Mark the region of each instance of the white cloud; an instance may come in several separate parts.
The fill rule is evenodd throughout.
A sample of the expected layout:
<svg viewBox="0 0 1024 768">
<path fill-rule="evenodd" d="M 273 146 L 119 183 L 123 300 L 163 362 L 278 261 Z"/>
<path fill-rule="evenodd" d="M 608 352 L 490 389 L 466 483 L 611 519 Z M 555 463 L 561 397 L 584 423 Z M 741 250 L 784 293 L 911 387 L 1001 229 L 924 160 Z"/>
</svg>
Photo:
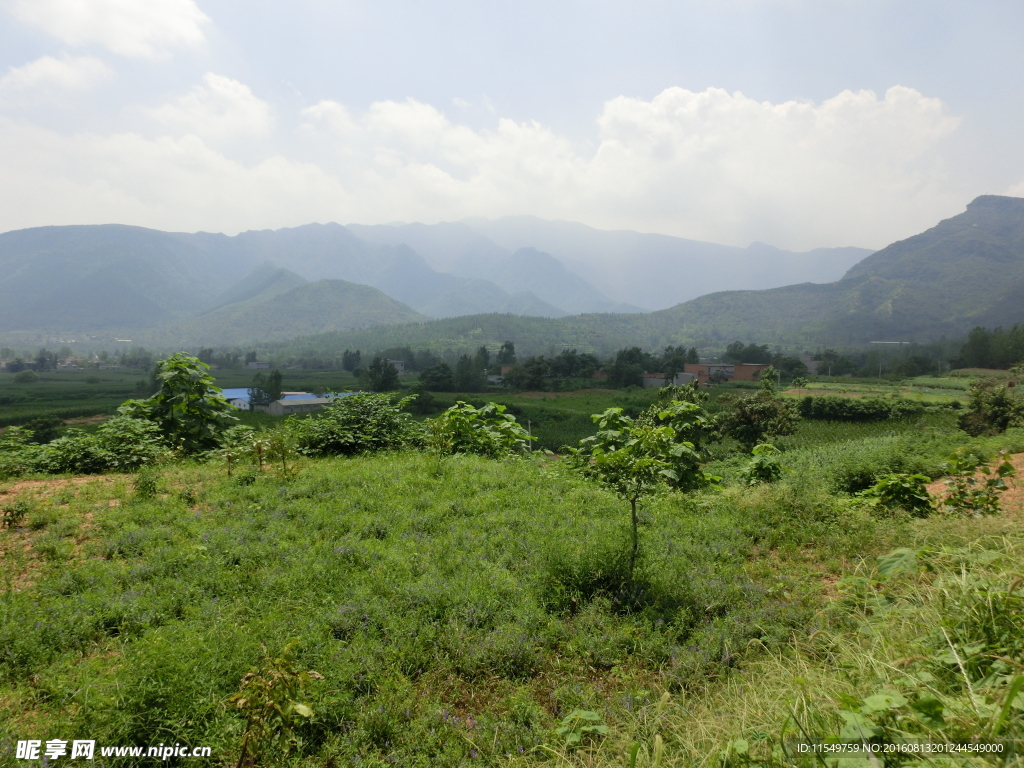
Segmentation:
<svg viewBox="0 0 1024 768">
<path fill-rule="evenodd" d="M 1006 195 L 1011 196 L 1020 197 L 1024 197 L 1024 181 L 1017 184 L 1012 186 L 1007 190 Z"/>
<path fill-rule="evenodd" d="M 202 28 L 210 21 L 193 0 L 4 0 L 3 5 L 18 19 L 47 33 L 72 46 L 79 46 L 97 43 L 120 55 L 136 58 L 164 58 L 173 48 L 199 45 L 206 39 Z"/>
<path fill-rule="evenodd" d="M 942 142 L 959 124 L 940 101 L 897 85 L 880 98 L 870 91 L 844 92 L 822 103 L 769 103 L 711 88 L 700 93 L 672 87 L 650 100 L 621 97 L 608 101 L 598 119 L 597 143 L 589 148 L 538 123 L 499 119 L 493 129 L 477 130 L 454 121 L 434 106 L 415 101 L 375 103 L 362 114 L 327 100 L 305 110 L 294 153 L 310 160 L 301 163 L 267 148 L 264 161 L 247 166 L 211 149 L 207 141 L 238 135 L 266 135 L 270 125 L 270 108 L 238 82 L 210 73 L 198 89 L 154 113 L 163 120 L 186 128 L 190 136 L 149 140 L 133 134 L 64 136 L 22 123 L 0 123 L 0 230 L 47 223 L 115 221 L 182 230 L 211 229 L 220 231 L 283 226 L 317 220 L 380 222 L 396 220 L 440 221 L 475 215 L 529 214 L 582 221 L 601 228 L 627 228 L 744 245 L 755 239 L 793 248 L 851 244 L 877 247 L 924 229 L 963 208 L 968 193 L 945 176 Z"/>
<path fill-rule="evenodd" d="M 112 70 L 96 57 L 90 56 L 73 57 L 66 55 L 59 59 L 47 55 L 19 67 L 12 67 L 0 81 L 0 90 L 26 90 L 51 87 L 74 89 L 86 88 L 101 80 L 109 78 L 113 75 Z"/>
<path fill-rule="evenodd" d="M 496 130 L 476 131 L 450 121 L 439 109 L 416 101 L 376 103 L 356 121 L 343 106 L 326 101 L 305 111 L 308 129 L 320 125 L 337 136 L 336 170 L 364 190 L 362 218 L 370 220 L 459 218 L 468 215 L 495 216 L 522 213 L 580 220 L 603 228 L 625 227 L 739 244 L 759 239 L 793 247 L 841 244 L 879 245 L 931 224 L 965 202 L 948 196 L 940 143 L 959 124 L 938 99 L 927 98 L 911 88 L 895 86 L 880 99 L 872 91 L 844 92 L 818 105 L 799 102 L 773 104 L 712 88 L 700 93 L 671 87 L 650 101 L 624 97 L 609 100 L 598 120 L 599 143 L 592 154 L 537 123 L 499 119 Z"/>
<path fill-rule="evenodd" d="M 247 86 L 235 80 L 208 72 L 203 79 L 204 84 L 196 87 L 173 103 L 164 105 L 151 111 L 151 116 L 162 122 L 176 125 L 200 136 L 215 139 L 229 138 L 246 135 L 251 136 L 263 136 L 269 131 L 271 123 L 271 113 L 269 105 L 255 96 Z"/>
<path fill-rule="evenodd" d="M 264 226 L 293 226 L 314 220 L 329 221 L 350 201 L 346 189 L 316 165 L 291 161 L 275 155 L 249 166 L 226 158 L 195 136 L 149 140 L 131 132 L 105 136 L 90 134 L 63 135 L 29 124 L 0 118 L 0 230 L 52 224 L 118 222 L 171 230 L 237 231 Z"/>
</svg>

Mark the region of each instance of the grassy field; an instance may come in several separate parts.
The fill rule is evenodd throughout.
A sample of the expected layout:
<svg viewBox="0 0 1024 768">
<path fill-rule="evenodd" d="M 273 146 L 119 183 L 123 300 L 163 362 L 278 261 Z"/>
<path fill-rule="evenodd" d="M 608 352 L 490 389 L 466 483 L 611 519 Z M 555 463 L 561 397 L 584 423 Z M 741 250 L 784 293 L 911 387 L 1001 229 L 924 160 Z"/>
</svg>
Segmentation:
<svg viewBox="0 0 1024 768">
<path fill-rule="evenodd" d="M 1015 671 L 1024 669 L 1024 599 L 1013 592 L 1024 563 L 1020 508 L 986 519 L 937 515 L 923 520 L 881 511 L 850 495 L 876 476 L 895 471 L 941 475 L 943 458 L 959 443 L 991 456 L 998 447 L 1024 452 L 1024 431 L 970 442 L 947 411 L 903 421 L 837 425 L 810 421 L 780 444 L 787 473 L 778 484 L 747 489 L 733 480 L 743 457 L 725 458 L 708 468 L 726 477 L 725 488 L 697 493 L 659 492 L 641 505 L 641 558 L 635 578 L 628 578 L 628 506 L 545 455 L 501 461 L 410 452 L 343 459 L 301 460 L 293 477 L 269 471 L 228 477 L 220 463 L 163 465 L 152 495 L 132 476 L 27 479 L 0 484 L 0 507 L 11 522 L 0 534 L 0 765 L 15 765 L 10 748 L 18 739 L 95 739 L 100 746 L 174 743 L 211 747 L 210 760 L 178 760 L 176 764 L 235 765 L 247 721 L 230 702 L 250 669 L 269 680 L 289 666 L 267 660 L 295 639 L 295 668 L 316 673 L 292 695 L 313 712 L 294 726 L 291 751 L 270 742 L 260 747 L 259 764 L 301 766 L 680 766 L 813 765 L 815 759 L 786 756 L 789 741 L 838 736 L 851 719 L 892 739 L 898 732 L 949 740 L 981 735 L 1024 738 L 1024 695 L 1014 700 Z M 640 410 L 654 394 L 590 391 L 573 394 L 524 394 L 500 398 L 537 420 L 553 442 L 560 413 L 567 435 L 583 417 L 612 405 Z M 105 757 L 104 765 L 140 765 L 146 761 Z M 899 547 L 904 555 L 876 561 Z"/>
<path fill-rule="evenodd" d="M 0 427 L 22 423 L 40 417 L 73 418 L 114 412 L 125 400 L 143 393 L 148 384 L 146 372 L 115 370 L 83 370 L 40 373 L 37 381 L 30 383 L 19 383 L 15 381 L 16 374 L 0 373 Z"/>
<path fill-rule="evenodd" d="M 145 371 L 122 369 L 42 372 L 36 382 L 20 383 L 15 381 L 16 374 L 0 373 L 0 427 L 21 424 L 39 417 L 72 418 L 114 413 L 126 399 L 148 395 L 149 373 Z M 310 371 L 282 370 L 284 389 L 306 391 L 346 390 L 356 387 L 355 377 L 344 371 Z M 252 383 L 254 371 L 240 369 L 216 371 L 218 385 L 222 387 L 246 387 Z"/>
</svg>

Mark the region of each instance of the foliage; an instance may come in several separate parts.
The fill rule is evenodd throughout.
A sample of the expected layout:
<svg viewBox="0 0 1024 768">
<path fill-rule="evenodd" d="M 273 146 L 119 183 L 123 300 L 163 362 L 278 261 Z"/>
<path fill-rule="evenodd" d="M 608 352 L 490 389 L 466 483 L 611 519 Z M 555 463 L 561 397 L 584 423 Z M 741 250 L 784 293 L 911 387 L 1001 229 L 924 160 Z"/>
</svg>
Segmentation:
<svg viewBox="0 0 1024 768">
<path fill-rule="evenodd" d="M 625 415 L 621 408 L 612 408 L 591 417 L 598 427 L 596 435 L 581 441 L 578 449 L 569 448 L 569 459 L 572 465 L 585 476 L 596 480 L 630 504 L 632 539 L 628 571 L 632 580 L 639 548 L 637 503 L 661 484 L 669 483 L 675 487 L 688 490 L 707 486 L 721 480 L 704 472 L 700 467 L 701 455 L 694 443 L 685 439 L 689 431 L 699 435 L 705 428 L 709 420 L 701 405 L 683 400 L 674 400 L 665 405 L 656 404 L 635 420 Z"/>
<path fill-rule="evenodd" d="M 873 487 L 861 492 L 860 496 L 875 500 L 882 506 L 889 509 L 902 508 L 916 517 L 927 517 L 934 509 L 933 501 L 925 486 L 931 479 L 921 474 L 891 473 L 880 478 Z"/>
<path fill-rule="evenodd" d="M 1024 426 L 1024 399 L 1014 394 L 1014 389 L 992 377 L 981 377 L 973 381 L 968 392 L 969 402 L 968 408 L 960 417 L 958 426 L 970 435 L 975 436 L 998 434 L 1013 426 Z"/>
<path fill-rule="evenodd" d="M 573 709 L 561 722 L 559 726 L 555 729 L 555 733 L 563 738 L 567 746 L 572 747 L 578 746 L 591 737 L 606 735 L 610 733 L 609 727 L 602 722 L 602 718 L 596 712 L 578 709 Z"/>
<path fill-rule="evenodd" d="M 613 362 L 607 369 L 609 386 L 615 388 L 625 388 L 630 386 L 643 387 L 643 374 L 649 365 L 647 355 L 638 347 L 632 347 L 627 349 L 619 350 L 616 354 Z"/>
<path fill-rule="evenodd" d="M 157 377 L 160 387 L 156 394 L 146 400 L 129 400 L 117 411 L 124 415 L 157 423 L 167 442 L 189 454 L 217 447 L 220 432 L 236 419 L 234 410 L 220 394 L 220 390 L 214 386 L 214 378 L 208 374 L 209 366 L 184 353 L 178 353 L 158 362 Z"/>
<path fill-rule="evenodd" d="M 1024 324 L 1017 324 L 1007 328 L 999 327 L 992 329 L 981 327 L 975 327 L 968 333 L 957 359 L 951 362 L 955 368 L 976 368 L 1007 369 L 1024 359 Z"/>
<path fill-rule="evenodd" d="M 250 406 L 268 406 L 273 402 L 280 399 L 282 395 L 282 373 L 276 368 L 265 377 L 262 373 L 258 373 L 254 376 L 252 384 L 248 391 Z"/>
<path fill-rule="evenodd" d="M 50 442 L 60 436 L 60 429 L 63 425 L 63 420 L 54 416 L 37 417 L 24 423 L 24 427 L 32 431 L 30 442 L 36 444 L 44 444 Z"/>
<path fill-rule="evenodd" d="M 289 417 L 289 426 L 298 452 L 308 456 L 349 455 L 370 451 L 394 450 L 418 444 L 422 441 L 422 430 L 403 409 L 416 397 L 408 396 L 394 403 L 388 394 L 361 393 L 344 397 L 336 397 L 319 413 L 308 418 Z"/>
<path fill-rule="evenodd" d="M 922 412 L 924 407 L 920 404 L 900 399 L 866 398 L 854 398 L 826 395 L 824 396 L 806 396 L 799 401 L 799 412 L 803 418 L 828 421 L 841 421 L 864 422 L 906 418 Z"/>
<path fill-rule="evenodd" d="M 15 374 L 14 381 L 19 384 L 29 384 L 37 382 L 39 380 L 39 376 L 34 369 L 25 369 Z"/>
<path fill-rule="evenodd" d="M 1015 471 L 1005 452 L 1001 451 L 992 468 L 980 462 L 977 457 L 963 450 L 957 450 L 951 457 L 945 468 L 949 476 L 946 480 L 947 494 L 941 505 L 945 510 L 958 514 L 994 515 L 1000 511 L 999 495 L 1007 489 L 1005 478 L 1013 476 Z"/>
<path fill-rule="evenodd" d="M 63 436 L 23 455 L 27 469 L 54 474 L 70 473 L 77 474 L 95 474 L 109 471 L 128 472 L 158 461 L 167 456 L 168 450 L 158 425 L 126 416 L 118 416 L 105 422 L 92 434 L 79 429 L 68 429 Z"/>
<path fill-rule="evenodd" d="M 398 388 L 399 380 L 397 369 L 390 361 L 380 357 L 374 357 L 365 373 L 366 379 L 369 389 L 376 392 L 383 392 L 392 391 Z"/>
<path fill-rule="evenodd" d="M 773 396 L 770 390 L 762 390 L 753 396 L 739 398 L 734 404 L 732 410 L 722 418 L 722 428 L 724 433 L 736 439 L 748 450 L 769 439 L 793 434 L 801 417 L 797 406 L 790 400 Z"/>
<path fill-rule="evenodd" d="M 150 468 L 145 468 L 137 473 L 133 482 L 134 494 L 137 499 L 142 500 L 147 500 L 155 498 L 159 491 L 159 486 L 160 476 Z"/>
<path fill-rule="evenodd" d="M 295 741 L 294 728 L 298 718 L 313 718 L 313 711 L 308 705 L 296 700 L 307 696 L 310 681 L 314 676 L 322 679 L 322 675 L 301 669 L 295 662 L 294 653 L 299 641 L 295 639 L 287 644 L 275 658 L 264 650 L 261 667 L 249 671 L 241 680 L 238 693 L 232 695 L 228 701 L 246 719 L 240 747 L 240 755 L 235 767 L 254 766 L 262 762 L 261 757 L 271 751 L 276 755 L 287 755 Z"/>
<path fill-rule="evenodd" d="M 739 364 L 740 363 L 751 363 L 760 364 L 773 362 L 773 357 L 769 349 L 768 345 L 757 345 L 752 343 L 745 346 L 742 341 L 735 341 L 726 347 L 724 358 L 726 362 Z"/>
<path fill-rule="evenodd" d="M 7 505 L 0 507 L 0 527 L 13 528 L 22 524 L 31 508 L 28 502 L 24 500 L 20 500 Z"/>
<path fill-rule="evenodd" d="M 529 436 L 526 429 L 518 423 L 513 415 L 506 413 L 506 407 L 492 402 L 479 409 L 461 400 L 427 424 L 427 443 L 442 456 L 458 453 L 469 453 L 494 458 L 524 452 L 535 438 Z"/>
<path fill-rule="evenodd" d="M 496 363 L 499 365 L 512 365 L 516 363 L 516 353 L 514 343 L 507 339 L 501 346 L 496 356 Z"/>
<path fill-rule="evenodd" d="M 454 374 L 451 368 L 447 363 L 442 362 L 427 368 L 420 372 L 419 377 L 419 381 L 422 388 L 427 391 L 436 392 L 450 392 L 455 391 L 455 381 Z"/>
<path fill-rule="evenodd" d="M 777 458 L 782 453 L 771 444 L 764 443 L 755 446 L 752 451 L 752 459 L 740 472 L 739 476 L 742 483 L 748 486 L 752 486 L 764 483 L 774 483 L 781 479 L 785 471 Z"/>
</svg>

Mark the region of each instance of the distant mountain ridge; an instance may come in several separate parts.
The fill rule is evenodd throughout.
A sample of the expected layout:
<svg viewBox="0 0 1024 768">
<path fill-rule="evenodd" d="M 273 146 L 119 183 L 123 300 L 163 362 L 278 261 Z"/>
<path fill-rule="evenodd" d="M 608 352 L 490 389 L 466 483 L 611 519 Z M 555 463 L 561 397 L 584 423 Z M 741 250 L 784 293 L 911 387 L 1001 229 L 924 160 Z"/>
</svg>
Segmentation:
<svg viewBox="0 0 1024 768">
<path fill-rule="evenodd" d="M 705 262 L 716 254 L 741 254 L 751 251 L 637 233 L 605 232 L 580 225 L 521 218 L 485 222 L 365 226 L 361 225 L 313 224 L 276 230 L 248 231 L 232 237 L 215 233 L 173 233 L 123 225 L 43 227 L 0 234 L 0 336 L 24 338 L 40 332 L 65 336 L 99 333 L 118 337 L 166 339 L 169 327 L 189 332 L 180 343 L 211 337 L 192 318 L 213 319 L 212 314 L 221 307 L 264 303 L 307 283 L 334 279 L 374 287 L 405 308 L 370 312 L 365 306 L 357 312 L 382 324 L 407 322 L 407 309 L 429 318 L 501 313 L 557 318 L 572 314 L 641 312 L 641 302 L 624 303 L 597 287 L 594 281 L 609 278 L 598 262 L 618 253 L 624 273 L 608 279 L 613 288 L 635 297 L 648 295 L 624 289 L 634 283 L 665 293 L 693 291 L 707 265 L 685 262 L 686 248 L 697 248 Z M 325 330 L 351 330 L 350 315 L 341 306 L 330 309 Z M 574 257 L 593 252 L 598 256 L 575 267 L 540 246 L 549 241 Z M 718 283 L 744 279 L 744 269 L 711 269 Z M 659 254 L 643 250 L 652 243 L 669 244 L 670 264 Z M 308 332 L 310 324 L 301 311 L 295 318 L 295 334 Z M 479 230 L 493 231 L 514 248 L 495 242 Z M 774 258 L 759 252 L 753 255 L 758 263 Z"/>
<path fill-rule="evenodd" d="M 895 243 L 860 261 L 838 280 L 826 284 L 804 283 L 763 290 L 716 292 L 649 314 L 589 314 L 551 320 L 494 314 L 434 321 L 414 326 L 395 326 L 292 341 L 279 348 L 295 351 L 316 348 L 327 351 L 337 346 L 370 349 L 406 344 L 425 347 L 436 346 L 440 339 L 446 347 L 468 349 L 480 344 L 497 345 L 508 338 L 522 351 L 538 353 L 568 347 L 605 354 L 632 344 L 655 350 L 668 344 L 723 344 L 737 339 L 748 342 L 811 346 L 878 341 L 921 341 L 965 333 L 976 325 L 1003 326 L 1024 322 L 1024 199 L 999 196 L 980 196 L 970 203 L 964 213 L 943 221 L 923 233 Z"/>
<path fill-rule="evenodd" d="M 429 319 L 372 287 L 339 280 L 320 280 L 301 284 L 286 290 L 275 290 L 282 284 L 276 281 L 267 286 L 263 293 L 242 301 L 226 304 L 178 324 L 168 325 L 145 334 L 150 343 L 173 345 L 186 338 L 190 343 L 210 346 L 247 344 L 260 345 L 304 335 L 359 329 L 398 323 L 424 322 Z"/>
</svg>

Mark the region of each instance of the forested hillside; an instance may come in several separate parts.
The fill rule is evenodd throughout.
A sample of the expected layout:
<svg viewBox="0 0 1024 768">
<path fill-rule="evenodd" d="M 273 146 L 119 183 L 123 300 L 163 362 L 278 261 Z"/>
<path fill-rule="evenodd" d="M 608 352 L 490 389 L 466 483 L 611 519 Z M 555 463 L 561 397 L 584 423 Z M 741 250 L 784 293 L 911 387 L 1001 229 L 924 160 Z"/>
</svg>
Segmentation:
<svg viewBox="0 0 1024 768">
<path fill-rule="evenodd" d="M 923 233 L 891 245 L 857 264 L 839 281 L 826 284 L 806 283 L 759 291 L 729 291 L 710 294 L 649 314 L 590 314 L 550 320 L 493 315 L 458 318 L 411 327 L 399 326 L 290 342 L 289 348 L 331 351 L 347 348 L 383 348 L 402 345 L 465 348 L 512 339 L 520 350 L 543 351 L 553 347 L 605 354 L 632 344 L 655 350 L 669 344 L 720 343 L 735 339 L 784 344 L 858 344 L 871 341 L 922 341 L 964 334 L 976 325 L 999 326 L 1024 321 L 1024 199 L 983 195 L 971 203 L 965 212 Z"/>
</svg>

